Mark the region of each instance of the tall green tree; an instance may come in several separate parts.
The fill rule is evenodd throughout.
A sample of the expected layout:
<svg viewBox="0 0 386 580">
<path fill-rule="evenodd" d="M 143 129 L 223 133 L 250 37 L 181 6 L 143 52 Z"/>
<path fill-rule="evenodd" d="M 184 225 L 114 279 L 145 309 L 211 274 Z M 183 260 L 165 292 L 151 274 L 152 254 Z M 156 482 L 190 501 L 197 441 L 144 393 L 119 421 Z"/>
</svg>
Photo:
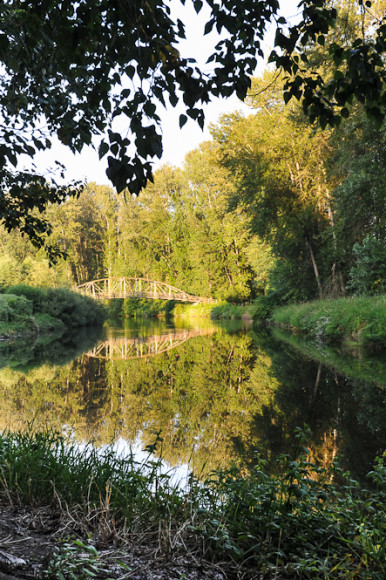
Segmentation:
<svg viewBox="0 0 386 580">
<path fill-rule="evenodd" d="M 355 266 L 355 255 L 360 256 L 354 249 L 358 249 L 365 239 L 369 240 L 369 248 L 379 246 L 379 257 L 386 243 L 386 201 L 384 187 L 386 180 L 386 128 L 377 128 L 375 124 L 366 117 L 362 109 L 358 107 L 356 111 L 356 116 L 345 121 L 334 134 L 332 142 L 334 152 L 329 169 L 330 180 L 336 185 L 333 189 L 333 203 L 336 220 L 335 229 L 339 253 L 338 258 L 341 262 L 347 280 L 350 269 Z M 380 268 L 370 260 L 367 265 L 366 270 Z M 385 264 L 386 256 L 383 252 L 383 261 Z M 371 276 L 370 271 L 362 275 Z"/>
<path fill-rule="evenodd" d="M 234 177 L 236 190 L 233 203 L 250 217 L 252 231 L 268 243 L 279 260 L 278 265 L 288 291 L 295 297 L 303 299 L 324 293 L 324 286 L 333 269 L 334 263 L 333 254 L 323 246 L 324 234 L 331 226 L 330 190 L 327 180 L 325 164 L 329 156 L 328 133 L 315 130 L 303 115 L 298 106 L 284 107 L 279 101 L 280 81 L 269 73 L 263 81 L 263 86 L 270 85 L 270 89 L 260 92 L 261 82 L 256 81 L 252 90 L 257 95 L 250 100 L 256 108 L 256 113 L 248 117 L 231 116 L 223 120 L 212 133 L 219 145 L 223 163 Z"/>
<path fill-rule="evenodd" d="M 50 206 L 49 211 L 49 219 L 52 226 L 52 234 L 49 240 L 67 256 L 67 262 L 69 270 L 69 279 L 73 283 L 80 284 L 87 281 L 103 277 L 105 271 L 104 262 L 106 231 L 106 221 L 97 200 L 93 185 L 85 189 L 79 197 L 70 199 L 60 206 Z"/>
<path fill-rule="evenodd" d="M 233 182 L 225 168 L 219 164 L 217 146 L 212 143 L 206 143 L 186 156 L 183 175 L 185 180 L 184 197 L 185 217 L 189 232 L 189 251 L 193 274 L 195 279 L 192 283 L 200 290 L 199 284 L 218 298 L 243 299 L 251 296 L 253 273 L 247 258 L 246 249 L 250 240 L 250 235 L 247 229 L 247 220 L 237 207 L 234 212 L 228 212 L 230 196 L 235 192 Z"/>
<path fill-rule="evenodd" d="M 303 64 L 308 59 L 306 47 L 311 43 L 324 44 L 337 15 L 337 8 L 327 0 L 302 0 L 299 4 L 302 12 L 299 21 L 293 24 L 279 16 L 279 0 L 241 0 L 237 2 L 210 0 L 192 0 L 197 13 L 205 6 L 210 11 L 203 33 L 208 35 L 213 29 L 223 36 L 207 59 L 211 66 L 200 68 L 193 59 L 180 53 L 179 44 L 185 37 L 185 23 L 175 16 L 168 4 L 160 0 L 124 2 L 120 0 L 4 0 L 0 7 L 0 115 L 3 121 L 0 136 L 0 215 L 8 231 L 18 226 L 36 245 L 43 244 L 50 227 L 41 214 L 50 203 L 57 203 L 78 192 L 77 188 L 61 187 L 33 171 L 21 173 L 17 166 L 21 154 L 33 158 L 36 152 L 50 148 L 53 135 L 73 151 L 81 151 L 84 145 L 97 143 L 100 157 L 108 155 L 108 176 L 119 191 L 127 188 L 135 194 L 152 178 L 152 160 L 162 155 L 162 137 L 158 105 L 183 103 L 184 111 L 179 118 L 181 127 L 189 117 L 204 125 L 203 105 L 213 97 L 237 94 L 241 99 L 245 98 L 259 56 L 263 56 L 262 43 L 268 25 L 273 21 L 276 27 L 275 48 L 269 60 L 290 74 L 283 91 L 285 100 L 295 97 L 302 100 L 306 113 L 312 118 L 320 118 L 322 125 L 335 123 L 350 112 L 346 104 L 356 97 L 377 121 L 384 117 L 385 72 L 384 57 L 386 24 L 382 18 L 373 24 L 370 34 L 359 34 L 353 41 L 332 43 L 328 54 L 335 72 L 326 79 Z M 363 16 L 372 9 L 370 1 L 356 0 L 355 4 Z"/>
</svg>

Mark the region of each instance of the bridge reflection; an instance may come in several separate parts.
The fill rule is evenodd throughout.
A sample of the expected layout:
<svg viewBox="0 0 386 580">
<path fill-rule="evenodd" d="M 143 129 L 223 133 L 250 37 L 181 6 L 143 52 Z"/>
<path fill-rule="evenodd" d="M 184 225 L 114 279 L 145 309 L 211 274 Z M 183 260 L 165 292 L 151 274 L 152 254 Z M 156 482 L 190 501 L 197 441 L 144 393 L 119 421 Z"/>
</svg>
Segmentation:
<svg viewBox="0 0 386 580">
<path fill-rule="evenodd" d="M 87 356 L 94 358 L 110 360 L 125 360 L 155 356 L 172 349 L 176 348 L 188 340 L 195 337 L 213 334 L 218 330 L 215 328 L 209 328 L 205 329 L 188 329 L 171 331 L 166 334 L 143 337 L 121 338 L 110 338 L 100 343 L 91 350 L 84 354 Z"/>
</svg>

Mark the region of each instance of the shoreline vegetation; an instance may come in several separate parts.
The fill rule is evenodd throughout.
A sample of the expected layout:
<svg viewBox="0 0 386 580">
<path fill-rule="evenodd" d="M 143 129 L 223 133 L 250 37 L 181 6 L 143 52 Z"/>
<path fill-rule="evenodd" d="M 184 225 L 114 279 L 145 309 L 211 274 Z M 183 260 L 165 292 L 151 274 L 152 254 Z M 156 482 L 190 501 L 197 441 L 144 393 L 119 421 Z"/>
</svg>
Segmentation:
<svg viewBox="0 0 386 580">
<path fill-rule="evenodd" d="M 335 465 L 325 467 L 313 463 L 307 445 L 308 434 L 306 429 L 296 429 L 297 450 L 293 457 L 281 455 L 276 462 L 276 474 L 269 474 L 264 459 L 259 459 L 256 466 L 246 473 L 234 466 L 224 471 L 215 471 L 204 481 L 189 478 L 184 486 L 172 482 L 172 470 L 166 471 L 156 453 L 162 452 L 162 439 L 158 435 L 153 445 L 147 446 L 148 457 L 140 463 L 131 455 L 122 458 L 110 446 L 99 450 L 91 444 L 81 447 L 55 432 L 1 433 L 0 438 L 0 500 L 14 506 L 27 506 L 37 511 L 47 509 L 56 514 L 56 521 L 71 521 L 67 534 L 54 548 L 40 569 L 40 578 L 123 577 L 128 571 L 123 558 L 113 564 L 99 558 L 99 551 L 117 553 L 126 546 L 145 541 L 154 548 L 158 562 L 174 559 L 184 554 L 200 562 L 211 562 L 223 572 L 222 578 L 315 578 L 335 578 L 348 577 L 382 579 L 386 573 L 384 535 L 386 507 L 386 466 L 380 457 L 368 477 L 369 485 L 366 489 Z"/>
<path fill-rule="evenodd" d="M 41 336 L 52 334 L 57 336 L 69 329 L 87 326 L 101 326 L 106 318 L 106 312 L 102 305 L 88 297 L 82 296 L 65 288 L 40 288 L 24 285 L 7 287 L 0 295 L 0 340 L 11 341 L 21 339 L 35 339 Z"/>
<path fill-rule="evenodd" d="M 310 434 L 307 427 L 295 431 L 296 450 L 293 455 L 283 455 L 268 463 L 264 458 L 257 458 L 255 467 L 241 469 L 234 465 L 225 470 L 218 470 L 200 480 L 191 475 L 183 485 L 175 482 L 172 468 L 166 470 L 162 458 L 162 439 L 158 434 L 153 445 L 146 446 L 147 458 L 139 463 L 133 455 L 119 456 L 112 446 L 96 447 L 91 441 L 82 446 L 54 431 L 34 431 L 32 424 L 24 431 L 0 433 L 0 515 L 6 522 L 11 510 L 31 510 L 33 520 L 50 513 L 51 542 L 42 559 L 33 550 L 34 574 L 43 579 L 96 577 L 102 579 L 122 578 L 133 569 L 128 557 L 134 545 L 142 554 L 144 544 L 154 556 L 153 570 L 177 561 L 185 562 L 179 570 L 179 576 L 202 580 L 242 578 L 312 578 L 316 577 L 335 578 L 347 577 L 382 579 L 386 574 L 384 535 L 386 512 L 386 473 L 385 456 L 378 458 L 366 484 L 360 483 L 336 465 L 316 464 L 306 444 Z M 316 344 L 378 351 L 386 344 L 385 295 L 321 301 L 273 308 L 264 298 L 243 306 L 227 303 L 216 305 L 186 305 L 146 301 L 116 302 L 113 308 L 126 316 L 175 316 L 187 320 L 196 318 L 265 320 L 275 325 L 278 333 L 290 328 L 293 339 L 311 336 Z M 102 324 L 108 310 L 97 302 L 64 289 L 56 290 L 14 286 L 0 294 L 0 337 L 19 338 L 23 325 L 27 336 L 34 337 L 81 326 Z M 190 577 L 192 561 L 201 571 Z M 11 546 L 10 556 L 25 555 Z M 145 578 L 157 578 L 155 572 Z"/>
<path fill-rule="evenodd" d="M 105 306 L 91 299 L 64 288 L 50 289 L 19 285 L 5 289 L 0 295 L 0 340 L 14 340 L 20 338 L 32 338 L 52 332 L 62 332 L 68 328 L 102 325 L 106 318 L 145 318 L 156 317 L 160 318 L 173 317 L 186 320 L 198 318 L 260 320 L 288 330 L 295 334 L 308 336 L 327 345 L 341 345 L 350 350 L 361 348 L 374 352 L 380 351 L 386 347 L 386 295 L 365 296 L 315 301 L 276 307 L 268 297 L 261 296 L 254 301 L 243 305 L 225 302 L 216 306 L 208 304 L 184 304 L 159 300 L 130 299 L 111 301 Z"/>
<path fill-rule="evenodd" d="M 247 305 L 241 305 L 225 303 L 215 307 L 210 307 L 210 318 L 215 319 L 247 319 L 266 321 L 275 326 L 285 328 L 296 334 L 300 334 L 311 337 L 317 341 L 330 345 L 342 345 L 348 349 L 354 350 L 360 348 L 376 352 L 386 348 L 386 294 L 377 296 L 365 296 L 315 301 L 284 306 L 273 306 L 268 299 L 262 297 Z M 196 310 L 197 314 L 204 312 L 207 305 L 189 306 L 185 309 L 187 317 Z"/>
</svg>

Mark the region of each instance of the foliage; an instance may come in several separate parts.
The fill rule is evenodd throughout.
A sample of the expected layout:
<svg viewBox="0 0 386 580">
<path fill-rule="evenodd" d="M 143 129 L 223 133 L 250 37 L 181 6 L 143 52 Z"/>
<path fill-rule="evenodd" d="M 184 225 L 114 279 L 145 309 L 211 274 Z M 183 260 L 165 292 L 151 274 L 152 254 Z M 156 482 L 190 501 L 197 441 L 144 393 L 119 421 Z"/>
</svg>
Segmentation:
<svg viewBox="0 0 386 580">
<path fill-rule="evenodd" d="M 375 239 L 370 236 L 366 236 L 361 244 L 357 242 L 353 248 L 354 264 L 350 271 L 349 287 L 356 294 L 381 294 L 386 292 L 386 249 L 384 241 Z"/>
<path fill-rule="evenodd" d="M 359 108 L 355 108 L 355 119 L 347 119 L 332 136 L 331 145 L 333 152 L 328 170 L 329 179 L 332 186 L 332 203 L 335 225 L 332 233 L 335 237 L 334 252 L 346 280 L 355 261 L 353 250 L 356 244 L 362 244 L 365 238 L 374 238 L 380 244 L 384 243 L 386 232 L 386 220 L 384 190 L 384 185 L 386 178 L 386 166 L 384 162 L 386 155 L 386 137 L 385 126 L 379 129 L 365 117 L 363 111 Z"/>
<path fill-rule="evenodd" d="M 84 543 L 78 540 L 60 542 L 54 551 L 41 578 L 56 580 L 87 580 L 90 578 L 105 576 L 107 571 L 100 562 L 99 554 L 95 547 L 90 543 Z"/>
<path fill-rule="evenodd" d="M 101 158 L 108 154 L 108 176 L 119 191 L 127 188 L 136 195 L 152 177 L 151 160 L 162 155 L 162 137 L 158 107 L 168 102 L 174 107 L 180 102 L 184 112 L 180 114 L 179 123 L 181 128 L 189 117 L 204 127 L 203 105 L 213 97 L 235 95 L 245 98 L 259 56 L 263 56 L 263 37 L 272 19 L 276 25 L 275 46 L 269 60 L 289 75 L 284 86 L 284 101 L 294 97 L 303 101 L 304 109 L 311 119 L 320 118 L 321 125 L 334 124 L 350 114 L 350 104 L 355 97 L 379 123 L 384 116 L 384 71 L 383 60 L 385 23 L 382 18 L 353 37 L 343 36 L 330 44 L 328 34 L 335 23 L 339 4 L 332 6 L 324 0 L 302 2 L 302 17 L 295 25 L 279 16 L 279 3 L 275 0 L 257 3 L 251 0 L 236 3 L 194 0 L 194 11 L 210 10 L 203 34 L 209 34 L 215 29 L 221 36 L 207 62 L 211 67 L 200 68 L 192 55 L 184 56 L 179 44 L 185 37 L 185 25 L 168 4 L 157 0 L 151 3 L 135 1 L 129 10 L 103 0 L 85 0 L 79 3 L 61 2 L 59 11 L 54 0 L 25 1 L 20 6 L 9 0 L 2 3 L 0 11 L 0 57 L 2 65 L 0 107 L 3 125 L 0 143 L 0 215 L 8 230 L 19 226 L 37 246 L 43 243 L 51 225 L 39 214 L 50 204 L 64 201 L 66 197 L 79 195 L 80 186 L 63 187 L 32 172 L 20 172 L 15 169 L 21 154 L 33 158 L 36 152 L 50 148 L 52 135 L 75 152 L 96 141 Z M 330 73 L 325 75 L 307 66 L 309 46 L 329 44 Z M 358 0 L 354 3 L 363 16 L 371 12 L 371 3 Z M 51 247 L 49 251 L 52 261 L 60 256 L 60 249 Z"/>
<path fill-rule="evenodd" d="M 30 321 L 35 328 L 35 332 L 44 331 L 60 327 L 74 328 L 84 326 L 98 326 L 102 324 L 106 316 L 105 311 L 102 305 L 88 297 L 82 296 L 65 288 L 51 289 L 31 287 L 23 285 L 8 287 L 7 294 L 0 295 L 0 309 L 3 304 L 2 316 L 15 321 L 19 321 L 21 332 L 24 323 Z"/>
<path fill-rule="evenodd" d="M 285 301 L 287 292 L 302 292 L 304 300 L 323 295 L 323 284 L 333 264 L 333 253 L 328 251 L 330 243 L 325 234 L 331 229 L 329 184 L 326 179 L 326 167 L 331 154 L 328 142 L 329 133 L 319 131 L 311 126 L 302 113 L 300 107 L 295 105 L 283 107 L 279 95 L 284 81 L 268 71 L 261 79 L 254 79 L 249 99 L 256 111 L 253 115 L 243 118 L 236 115 L 226 117 L 211 131 L 218 148 L 218 155 L 221 165 L 228 170 L 233 179 L 234 188 L 230 197 L 233 212 L 237 207 L 246 220 L 252 234 L 263 240 L 270 249 L 273 256 L 269 273 L 269 288 L 280 291 Z M 297 284 L 300 277 L 303 281 L 302 285 Z"/>
<path fill-rule="evenodd" d="M 204 557 L 228 563 L 235 573 L 259 572 L 285 578 L 289 573 L 311 578 L 322 575 L 331 578 L 354 575 L 359 578 L 383 578 L 385 571 L 385 556 L 383 538 L 385 519 L 385 467 L 383 459 L 379 457 L 369 477 L 373 487 L 361 489 L 356 481 L 335 467 L 329 471 L 311 461 L 306 445 L 305 432 L 297 428 L 298 453 L 293 457 L 285 455 L 277 458 L 277 476 L 268 476 L 263 459 L 248 473 L 242 473 L 236 468 L 215 472 L 203 484 L 191 477 L 187 489 L 172 485 L 169 473 L 161 473 L 161 463 L 153 459 L 151 454 L 163 440 L 158 436 L 154 444 L 148 446 L 149 457 L 141 464 L 131 457 L 120 459 L 109 447 L 98 454 L 90 444 L 84 451 L 65 441 L 62 436 L 52 432 L 41 432 L 34 435 L 2 434 L 0 440 L 1 490 L 22 503 L 37 505 L 67 504 L 70 511 L 81 505 L 77 518 L 86 517 L 92 512 L 95 517 L 87 519 L 89 527 L 99 530 L 113 521 L 117 529 L 127 527 L 130 532 L 146 530 L 147 537 L 165 524 L 169 532 L 169 540 L 178 533 L 183 545 L 199 550 Z M 79 547 L 86 551 L 88 565 L 96 556 L 95 551 L 82 543 Z M 57 556 L 52 565 L 68 562 L 66 545 L 64 557 Z M 339 487 L 333 480 L 335 476 L 344 481 Z"/>
<path fill-rule="evenodd" d="M 47 289 L 43 301 L 42 310 L 51 316 L 58 318 L 65 324 L 67 328 L 83 326 L 97 326 L 102 324 L 106 316 L 103 306 L 98 302 L 86 296 L 81 295 L 64 288 Z"/>
<path fill-rule="evenodd" d="M 209 318 L 213 309 L 213 304 L 186 304 L 178 303 L 174 305 L 173 314 L 176 318 L 190 320 L 188 319 L 203 318 Z"/>
<path fill-rule="evenodd" d="M 221 509 L 209 509 L 204 512 L 205 527 L 196 526 L 207 539 L 213 555 L 220 552 L 231 555 L 236 561 L 248 561 L 248 565 L 267 574 L 280 577 L 282 571 L 310 578 L 321 575 L 331 578 L 352 574 L 367 576 L 366 567 L 373 566 L 374 577 L 381 578 L 384 571 L 384 548 L 381 541 L 384 516 L 376 519 L 375 527 L 368 525 L 368 518 L 384 503 L 384 467 L 382 459 L 373 473 L 382 486 L 377 493 L 365 492 L 363 497 L 359 491 L 357 482 L 349 479 L 341 490 L 330 483 L 330 474 L 308 459 L 308 448 L 303 448 L 295 459 L 285 456 L 277 459 L 280 477 L 270 479 L 264 471 L 264 462 L 260 462 L 250 475 L 243 478 L 236 468 L 213 475 L 212 486 L 215 498 L 211 498 L 211 505 L 221 504 Z"/>
<path fill-rule="evenodd" d="M 362 297 L 336 300 L 326 300 L 282 307 L 277 309 L 273 312 L 272 319 L 275 323 L 289 326 L 300 331 L 307 332 L 314 337 L 331 342 L 346 340 L 366 347 L 375 349 L 384 347 L 386 343 L 386 296 L 382 295 L 375 298 Z"/>
<path fill-rule="evenodd" d="M 255 316 L 255 307 L 254 303 L 247 305 L 240 305 L 236 304 L 226 303 L 227 304 L 222 304 L 213 308 L 210 315 L 212 319 L 239 319 L 246 318 L 253 319 Z"/>
<path fill-rule="evenodd" d="M 10 291 L 9 293 L 0 295 L 0 320 L 7 322 L 18 320 L 18 318 L 23 318 L 32 315 L 32 305 L 30 301 L 24 296 L 18 296 Z"/>
<path fill-rule="evenodd" d="M 257 297 L 254 301 L 254 313 L 253 318 L 256 320 L 266 320 L 270 319 L 274 308 L 278 306 L 279 299 L 276 293 L 271 292 L 266 295 L 262 295 Z"/>
<path fill-rule="evenodd" d="M 293 97 L 302 101 L 303 107 L 311 122 L 318 118 L 322 127 L 337 125 L 351 114 L 354 98 L 364 106 L 369 117 L 374 118 L 380 127 L 384 118 L 384 107 L 385 75 L 384 61 L 386 24 L 382 2 L 365 2 L 361 0 L 348 4 L 351 9 L 347 14 L 347 3 L 343 1 L 326 2 L 322 0 L 317 2 L 307 1 L 303 3 L 303 19 L 293 25 L 279 21 L 275 39 L 278 49 L 274 48 L 269 60 L 285 71 L 284 98 L 286 103 Z M 324 54 L 324 68 L 316 67 L 313 58 L 321 47 L 326 47 Z M 378 4 L 382 5 L 377 20 L 373 11 Z M 350 30 L 352 17 L 356 20 L 357 25 Z"/>
</svg>

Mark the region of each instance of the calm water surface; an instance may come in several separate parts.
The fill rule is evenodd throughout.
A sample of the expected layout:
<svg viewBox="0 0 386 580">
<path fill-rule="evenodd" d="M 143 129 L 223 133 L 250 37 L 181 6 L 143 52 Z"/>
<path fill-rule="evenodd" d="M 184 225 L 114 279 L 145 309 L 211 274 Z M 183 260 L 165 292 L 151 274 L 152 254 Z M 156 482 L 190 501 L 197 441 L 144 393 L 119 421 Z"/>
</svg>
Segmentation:
<svg viewBox="0 0 386 580">
<path fill-rule="evenodd" d="M 206 321 L 190 324 L 154 320 L 111 325 L 101 330 L 87 329 L 77 334 L 31 345 L 0 345 L 0 390 L 1 404 L 0 427 L 10 429 L 52 427 L 73 432 L 78 441 L 93 439 L 98 445 L 118 441 L 121 447 L 127 443 L 138 449 L 153 444 L 158 433 L 163 437 L 162 455 L 172 466 L 188 464 L 197 475 L 234 462 L 243 465 L 252 464 L 259 452 L 270 461 L 280 453 L 292 452 L 294 445 L 294 428 L 309 424 L 313 434 L 310 447 L 312 457 L 328 465 L 339 454 L 342 465 L 361 477 L 370 469 L 375 456 L 384 450 L 386 439 L 386 361 L 381 358 L 354 358 L 305 343 L 302 354 L 291 337 L 271 333 L 268 329 L 240 321 L 217 323 Z"/>
</svg>

